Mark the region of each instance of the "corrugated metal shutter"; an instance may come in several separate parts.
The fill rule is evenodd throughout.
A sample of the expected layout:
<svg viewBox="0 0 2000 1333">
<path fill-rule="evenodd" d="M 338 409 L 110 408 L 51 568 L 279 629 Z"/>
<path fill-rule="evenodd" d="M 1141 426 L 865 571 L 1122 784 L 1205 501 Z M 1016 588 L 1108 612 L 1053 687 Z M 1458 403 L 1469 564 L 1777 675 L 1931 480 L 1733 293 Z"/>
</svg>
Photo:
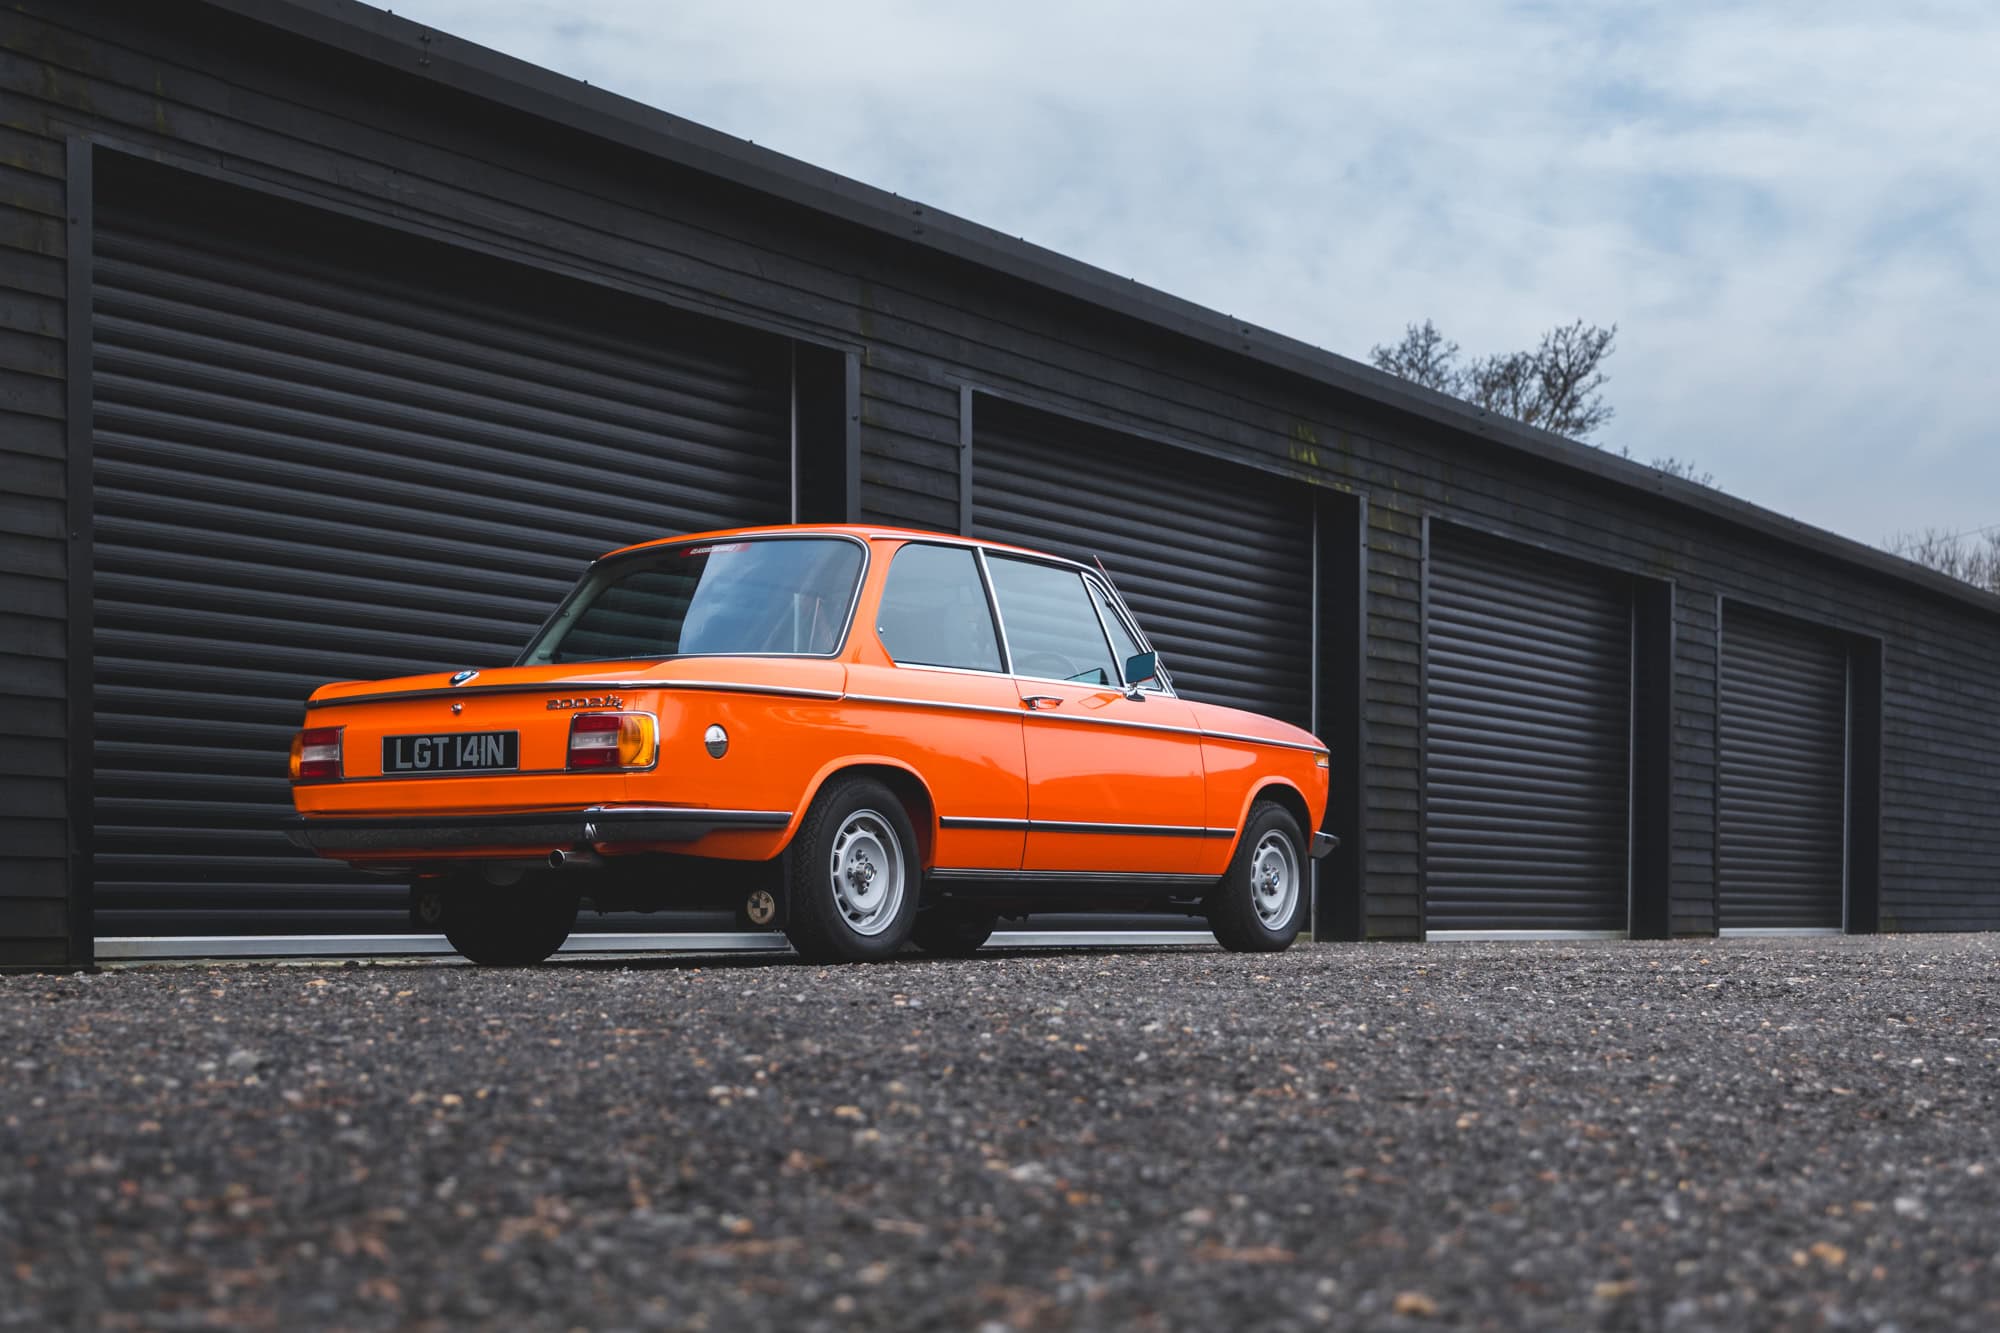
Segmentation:
<svg viewBox="0 0 2000 1333">
<path fill-rule="evenodd" d="M 1425 735 L 1426 924 L 1429 931 L 1514 929 L 1620 931 L 1628 930 L 1631 598 L 1629 581 L 1522 549 L 1443 531 L 1435 534 L 1429 563 Z"/>
<path fill-rule="evenodd" d="M 1848 669 L 1846 651 L 1838 639 L 1786 622 L 1725 606 L 1722 629 L 1719 728 L 1718 924 L 1722 929 L 1839 928 L 1843 926 Z"/>
<path fill-rule="evenodd" d="M 629 540 L 736 523 L 783 521 L 789 513 L 788 375 L 784 343 L 693 322 L 661 308 L 361 226 L 285 216 L 243 224 L 241 208 L 168 222 L 166 199 L 145 215 L 100 211 L 96 256 L 96 856 L 99 935 L 404 930 L 400 886 L 364 879 L 293 852 L 275 828 L 289 808 L 284 756 L 305 695 L 321 682 L 509 661 L 591 556 Z"/>
<path fill-rule="evenodd" d="M 1100 557 L 1171 671 L 1176 689 L 1186 697 L 1240 707 L 1305 726 L 1311 721 L 1312 521 L 1309 487 L 1253 469 L 1081 427 L 981 399 L 977 406 L 972 466 L 973 534 L 1083 560 Z"/>
</svg>

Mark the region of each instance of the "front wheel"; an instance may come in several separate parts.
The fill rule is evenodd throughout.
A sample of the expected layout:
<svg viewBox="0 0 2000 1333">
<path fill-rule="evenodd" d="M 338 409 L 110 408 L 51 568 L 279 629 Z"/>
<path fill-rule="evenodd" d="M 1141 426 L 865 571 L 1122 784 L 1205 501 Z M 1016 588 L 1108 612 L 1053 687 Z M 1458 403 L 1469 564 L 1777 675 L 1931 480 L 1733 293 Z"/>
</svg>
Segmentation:
<svg viewBox="0 0 2000 1333">
<path fill-rule="evenodd" d="M 1219 942 L 1228 950 L 1246 952 L 1279 952 L 1290 946 L 1304 924 L 1310 905 L 1305 875 L 1304 840 L 1296 821 L 1282 806 L 1262 801 L 1253 807 L 1226 875 L 1210 895 L 1206 907 L 1207 919 Z"/>
<path fill-rule="evenodd" d="M 786 933 L 801 957 L 816 962 L 878 961 L 895 955 L 909 939 L 916 912 L 920 869 L 915 858 L 916 838 L 908 816 L 894 793 L 873 779 L 855 777 L 833 780 L 817 795 L 794 840 L 789 874 Z"/>
</svg>

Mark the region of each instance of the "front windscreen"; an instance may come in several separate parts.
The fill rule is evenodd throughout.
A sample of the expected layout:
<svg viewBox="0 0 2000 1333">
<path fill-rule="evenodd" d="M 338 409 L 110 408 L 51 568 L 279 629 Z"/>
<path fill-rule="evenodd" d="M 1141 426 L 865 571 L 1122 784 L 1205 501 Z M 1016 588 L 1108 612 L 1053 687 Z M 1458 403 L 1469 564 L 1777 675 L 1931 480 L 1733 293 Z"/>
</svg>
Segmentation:
<svg viewBox="0 0 2000 1333">
<path fill-rule="evenodd" d="M 829 654 L 840 646 L 858 585 L 864 552 L 857 542 L 836 538 L 765 538 L 653 548 L 608 560 L 596 566 L 520 660 L 523 665 L 722 654 Z"/>
</svg>

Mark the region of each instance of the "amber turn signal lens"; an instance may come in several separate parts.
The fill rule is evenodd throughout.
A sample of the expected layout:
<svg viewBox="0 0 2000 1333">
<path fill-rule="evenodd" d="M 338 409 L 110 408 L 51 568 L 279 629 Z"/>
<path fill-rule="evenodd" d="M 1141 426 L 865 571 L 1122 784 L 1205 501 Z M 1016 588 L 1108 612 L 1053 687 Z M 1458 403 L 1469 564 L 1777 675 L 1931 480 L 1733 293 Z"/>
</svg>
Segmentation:
<svg viewBox="0 0 2000 1333">
<path fill-rule="evenodd" d="M 572 769 L 641 769 L 651 767 L 657 755 L 656 721 L 649 713 L 581 713 L 572 719 L 566 766 Z"/>
<path fill-rule="evenodd" d="M 318 781 L 339 779 L 342 775 L 342 728 L 309 728 L 296 733 L 291 747 L 290 772 L 293 781 Z"/>
</svg>

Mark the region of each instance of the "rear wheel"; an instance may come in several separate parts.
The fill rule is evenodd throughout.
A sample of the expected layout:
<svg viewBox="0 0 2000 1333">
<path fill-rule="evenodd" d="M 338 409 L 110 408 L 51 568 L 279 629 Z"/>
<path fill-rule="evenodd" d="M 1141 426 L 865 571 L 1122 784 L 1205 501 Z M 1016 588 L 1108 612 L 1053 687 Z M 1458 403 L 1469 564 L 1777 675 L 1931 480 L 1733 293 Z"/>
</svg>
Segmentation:
<svg viewBox="0 0 2000 1333">
<path fill-rule="evenodd" d="M 788 889 L 785 933 L 801 956 L 812 961 L 878 961 L 895 955 L 910 937 L 916 912 L 919 871 L 915 856 L 916 838 L 908 816 L 894 793 L 872 778 L 834 778 L 815 798 L 793 843 Z"/>
<path fill-rule="evenodd" d="M 1226 875 L 1209 897 L 1206 907 L 1207 919 L 1219 942 L 1232 951 L 1275 952 L 1290 947 L 1303 925 L 1310 907 L 1305 877 L 1304 840 L 1296 820 L 1281 805 L 1261 801 L 1253 807 Z"/>
<path fill-rule="evenodd" d="M 451 880 L 431 898 L 429 885 L 417 890 L 421 916 L 432 916 L 454 949 L 475 964 L 494 966 L 523 966 L 538 963 L 555 953 L 570 935 L 580 905 L 580 893 L 546 877 L 531 876 L 514 885 L 495 886 L 474 875 Z"/>
<path fill-rule="evenodd" d="M 941 905 L 921 911 L 915 921 L 912 933 L 913 942 L 926 953 L 942 957 L 970 957 L 988 941 L 997 924 L 997 915 L 993 912 L 953 905 Z"/>
</svg>

